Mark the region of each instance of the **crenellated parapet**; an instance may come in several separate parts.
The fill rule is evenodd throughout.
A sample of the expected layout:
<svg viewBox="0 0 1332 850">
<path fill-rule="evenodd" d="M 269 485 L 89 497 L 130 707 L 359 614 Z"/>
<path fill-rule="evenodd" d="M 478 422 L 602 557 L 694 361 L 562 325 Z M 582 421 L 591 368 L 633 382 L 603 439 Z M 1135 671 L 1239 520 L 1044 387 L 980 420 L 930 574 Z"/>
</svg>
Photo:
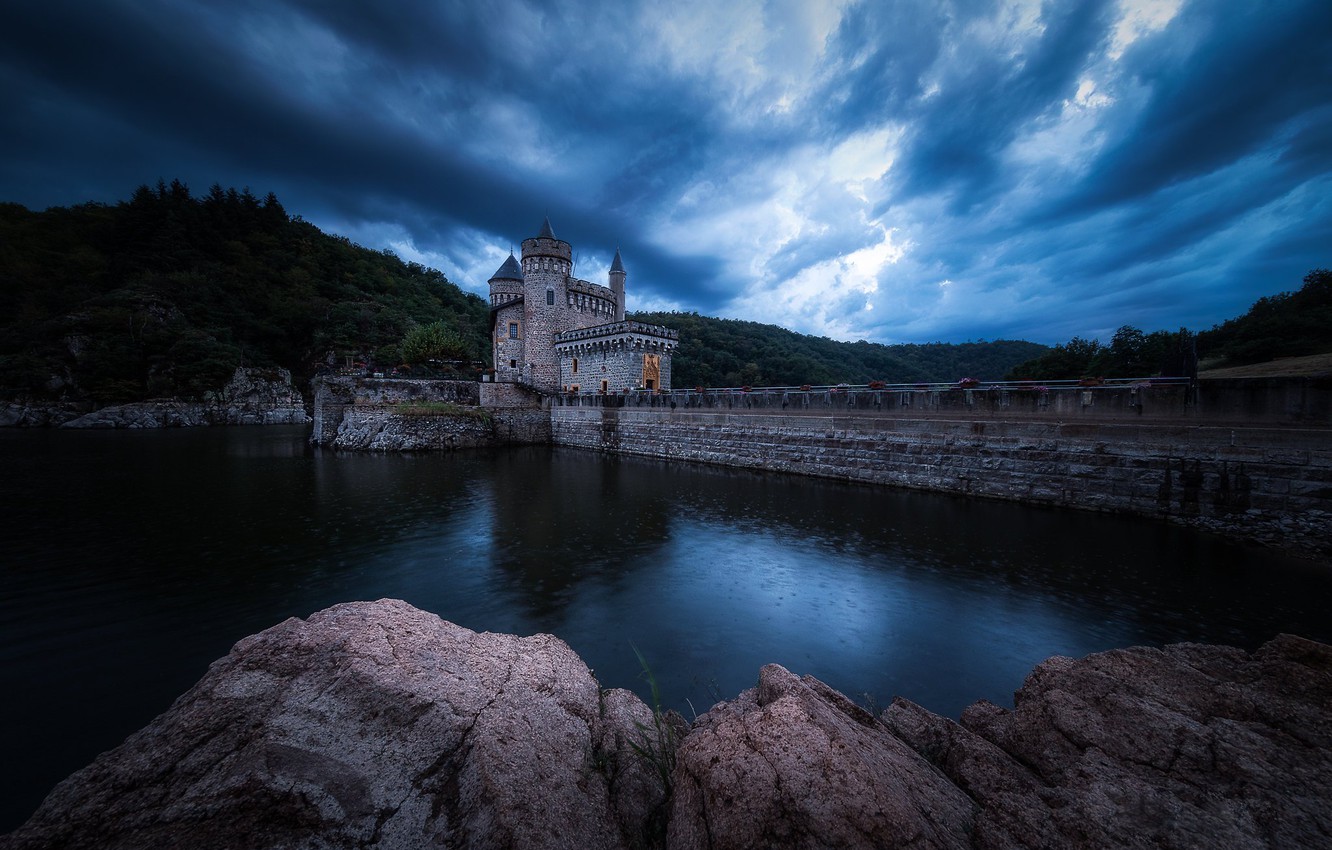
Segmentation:
<svg viewBox="0 0 1332 850">
<path fill-rule="evenodd" d="M 557 350 L 564 348 L 575 350 L 581 346 L 616 341 L 639 348 L 656 347 L 671 351 L 678 345 L 679 337 L 678 331 L 661 326 L 629 320 L 590 328 L 577 329 L 557 335 L 555 342 Z"/>
</svg>

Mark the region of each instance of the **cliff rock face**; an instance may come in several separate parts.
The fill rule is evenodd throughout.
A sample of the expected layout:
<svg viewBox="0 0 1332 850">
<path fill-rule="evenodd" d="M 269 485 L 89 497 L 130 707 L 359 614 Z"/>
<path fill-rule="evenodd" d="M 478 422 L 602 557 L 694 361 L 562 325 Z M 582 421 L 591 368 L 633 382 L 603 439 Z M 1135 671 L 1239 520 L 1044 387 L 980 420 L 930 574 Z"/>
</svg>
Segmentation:
<svg viewBox="0 0 1332 850">
<path fill-rule="evenodd" d="M 165 399 L 110 406 L 77 417 L 60 420 L 53 416 L 46 421 L 64 428 L 154 428 L 249 424 L 303 424 L 309 421 L 301 395 L 292 385 L 290 372 L 283 369 L 237 368 L 228 384 L 202 402 Z M 13 424 L 39 424 L 34 419 L 31 423 L 17 422 Z"/>
<path fill-rule="evenodd" d="M 625 742 L 652 718 L 644 704 L 625 690 L 603 693 L 585 665 L 566 644 L 546 634 L 528 638 L 472 632 L 398 601 L 338 605 L 303 621 L 293 619 L 240 642 L 162 716 L 56 788 L 30 820 L 0 845 L 11 848 L 312 847 L 624 848 L 636 846 L 664 791 Z"/>
<path fill-rule="evenodd" d="M 603 691 L 571 649 L 556 638 L 477 634 L 396 601 L 344 604 L 243 640 L 159 719 L 58 786 L 24 827 L 0 840 L 0 848 L 275 847 L 693 848 L 1296 848 L 1332 846 L 1332 647 L 1284 635 L 1254 652 L 1200 645 L 1110 651 L 1078 660 L 1054 657 L 1034 669 L 1009 710 L 977 702 L 955 723 L 900 698 L 876 718 L 824 684 L 769 664 L 756 687 L 702 715 L 679 743 L 669 799 L 641 751 L 653 719 L 647 707 L 628 691 Z"/>
</svg>

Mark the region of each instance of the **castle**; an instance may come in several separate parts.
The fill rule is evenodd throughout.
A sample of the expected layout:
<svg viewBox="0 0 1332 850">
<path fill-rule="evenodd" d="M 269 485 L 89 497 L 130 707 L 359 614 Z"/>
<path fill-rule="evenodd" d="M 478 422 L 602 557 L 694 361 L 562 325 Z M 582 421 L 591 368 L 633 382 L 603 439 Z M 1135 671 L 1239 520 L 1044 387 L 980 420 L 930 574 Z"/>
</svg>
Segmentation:
<svg viewBox="0 0 1332 850">
<path fill-rule="evenodd" d="M 618 248 L 608 274 L 608 287 L 573 277 L 571 245 L 555 236 L 547 217 L 537 236 L 522 240 L 521 264 L 511 253 L 489 281 L 495 381 L 525 384 L 545 393 L 616 393 L 637 389 L 668 391 L 671 387 L 671 356 L 679 342 L 676 330 L 625 320 L 625 285 L 627 276 Z"/>
</svg>

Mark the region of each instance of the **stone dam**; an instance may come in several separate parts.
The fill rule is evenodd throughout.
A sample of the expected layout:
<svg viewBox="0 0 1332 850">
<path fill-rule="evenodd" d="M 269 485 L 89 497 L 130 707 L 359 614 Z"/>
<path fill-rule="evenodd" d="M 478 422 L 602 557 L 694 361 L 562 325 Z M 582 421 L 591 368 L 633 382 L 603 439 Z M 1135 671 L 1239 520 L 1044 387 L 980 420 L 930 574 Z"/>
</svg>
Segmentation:
<svg viewBox="0 0 1332 850">
<path fill-rule="evenodd" d="M 713 390 L 541 397 L 509 384 L 341 379 L 316 384 L 314 442 L 344 449 L 424 450 L 518 443 L 549 443 L 598 451 L 799 474 L 1051 506 L 1122 513 L 1169 520 L 1271 545 L 1322 560 L 1332 560 L 1332 380 L 1325 378 L 1268 378 L 1050 389 L 976 388 Z M 431 403 L 456 406 L 428 416 Z"/>
</svg>

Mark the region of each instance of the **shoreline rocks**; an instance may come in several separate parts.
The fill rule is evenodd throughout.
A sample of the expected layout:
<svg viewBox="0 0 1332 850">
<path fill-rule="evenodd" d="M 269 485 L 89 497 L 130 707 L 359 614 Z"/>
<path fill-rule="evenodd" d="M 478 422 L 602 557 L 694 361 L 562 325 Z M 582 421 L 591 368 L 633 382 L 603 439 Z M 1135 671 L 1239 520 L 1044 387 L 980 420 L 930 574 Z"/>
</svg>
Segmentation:
<svg viewBox="0 0 1332 850">
<path fill-rule="evenodd" d="M 172 398 L 114 405 L 88 411 L 87 406 L 69 402 L 59 402 L 47 404 L 13 401 L 0 404 L 0 427 L 56 427 L 76 429 L 129 429 L 191 427 L 210 425 L 254 425 L 305 424 L 310 422 L 303 397 L 294 387 L 288 370 L 238 367 L 226 386 L 201 401 L 189 401 Z"/>
<path fill-rule="evenodd" d="M 57 786 L 27 824 L 0 840 L 0 847 L 416 847 L 767 848 L 1305 847 L 1325 845 L 1332 834 L 1332 647 L 1285 634 L 1254 651 L 1192 644 L 1113 650 L 1077 660 L 1054 656 L 1036 667 L 1015 695 L 1014 709 L 978 702 L 954 722 L 899 697 L 877 718 L 818 680 L 768 664 L 755 687 L 707 711 L 677 740 L 669 794 L 655 772 L 663 754 L 643 756 L 655 722 L 649 707 L 627 690 L 602 690 L 582 660 L 557 637 L 477 634 L 396 600 L 343 604 L 244 639 L 156 721 Z"/>
</svg>

